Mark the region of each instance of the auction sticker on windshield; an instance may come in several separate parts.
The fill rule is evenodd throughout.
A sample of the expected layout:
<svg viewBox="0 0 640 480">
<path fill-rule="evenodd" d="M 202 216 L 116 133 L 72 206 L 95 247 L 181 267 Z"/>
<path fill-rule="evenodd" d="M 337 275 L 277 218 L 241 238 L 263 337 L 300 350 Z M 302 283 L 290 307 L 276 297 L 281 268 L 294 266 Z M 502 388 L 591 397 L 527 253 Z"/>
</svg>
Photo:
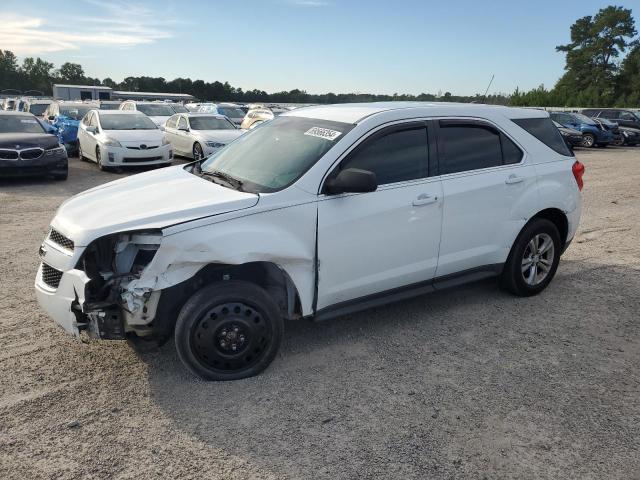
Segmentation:
<svg viewBox="0 0 640 480">
<path fill-rule="evenodd" d="M 307 135 L 325 139 L 332 141 L 336 139 L 337 137 L 341 135 L 341 132 L 319 127 L 312 127 L 307 131 L 303 134 Z"/>
</svg>

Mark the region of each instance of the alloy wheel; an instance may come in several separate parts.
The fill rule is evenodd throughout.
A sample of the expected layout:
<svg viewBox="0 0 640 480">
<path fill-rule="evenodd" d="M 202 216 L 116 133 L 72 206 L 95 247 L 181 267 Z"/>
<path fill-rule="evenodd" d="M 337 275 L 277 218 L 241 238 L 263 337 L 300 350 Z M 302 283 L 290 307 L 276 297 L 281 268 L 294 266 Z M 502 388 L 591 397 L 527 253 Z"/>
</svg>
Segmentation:
<svg viewBox="0 0 640 480">
<path fill-rule="evenodd" d="M 534 286 L 538 285 L 544 281 L 552 268 L 555 257 L 555 248 L 553 240 L 547 233 L 541 233 L 534 236 L 527 245 L 524 252 L 521 264 L 521 269 L 524 281 L 530 286 Z"/>
</svg>

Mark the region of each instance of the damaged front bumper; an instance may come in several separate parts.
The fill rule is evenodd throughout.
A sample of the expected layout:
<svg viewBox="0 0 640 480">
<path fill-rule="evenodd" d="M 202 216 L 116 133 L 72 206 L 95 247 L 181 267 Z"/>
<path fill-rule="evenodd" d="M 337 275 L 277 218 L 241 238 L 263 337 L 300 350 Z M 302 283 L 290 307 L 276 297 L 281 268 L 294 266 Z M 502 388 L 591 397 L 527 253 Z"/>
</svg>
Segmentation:
<svg viewBox="0 0 640 480">
<path fill-rule="evenodd" d="M 85 302 L 86 285 L 91 281 L 84 272 L 79 270 L 71 270 L 63 273 L 56 288 L 49 287 L 43 280 L 43 268 L 45 264 L 41 264 L 38 270 L 35 283 L 36 297 L 41 308 L 48 313 L 50 317 L 68 333 L 79 338 L 81 329 L 85 329 L 86 325 L 82 313 L 82 307 Z"/>
</svg>

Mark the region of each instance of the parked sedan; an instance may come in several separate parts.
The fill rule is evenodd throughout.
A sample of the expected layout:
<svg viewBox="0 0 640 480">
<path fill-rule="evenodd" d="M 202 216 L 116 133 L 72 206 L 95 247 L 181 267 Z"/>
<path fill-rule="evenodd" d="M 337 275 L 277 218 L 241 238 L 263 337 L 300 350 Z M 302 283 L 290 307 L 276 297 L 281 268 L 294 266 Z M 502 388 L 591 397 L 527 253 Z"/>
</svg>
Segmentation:
<svg viewBox="0 0 640 480">
<path fill-rule="evenodd" d="M 581 146 L 583 142 L 583 137 L 580 131 L 565 127 L 558 123 L 553 121 L 554 125 L 558 128 L 565 142 L 568 146 L 572 148 L 577 146 Z"/>
<path fill-rule="evenodd" d="M 0 115 L 0 178 L 11 176 L 44 175 L 51 175 L 54 179 L 66 180 L 68 172 L 68 163 L 67 154 L 64 147 L 60 145 L 56 135 L 47 133 L 34 115 L 26 112 L 8 112 L 2 111 Z"/>
<path fill-rule="evenodd" d="M 614 145 L 620 146 L 624 145 L 633 146 L 640 144 L 640 129 L 618 126 L 621 134 L 621 139 L 618 143 L 614 143 Z"/>
<path fill-rule="evenodd" d="M 226 116 L 220 115 L 193 113 L 175 115 L 169 119 L 165 125 L 165 135 L 172 145 L 175 153 L 198 160 L 207 157 L 237 138 L 245 132 L 236 127 Z"/>
<path fill-rule="evenodd" d="M 596 146 L 606 146 L 613 141 L 614 137 L 612 132 L 601 127 L 592 119 L 582 114 L 567 112 L 550 112 L 550 118 L 565 127 L 574 129 L 580 131 L 583 136 L 583 141 L 582 146 L 589 148 Z"/>
<path fill-rule="evenodd" d="M 201 113 L 206 113 L 223 115 L 229 118 L 236 126 L 240 127 L 245 116 L 245 112 L 237 105 L 233 104 L 223 103 L 218 104 L 212 103 L 201 103 L 198 112 Z"/>
<path fill-rule="evenodd" d="M 93 109 L 82 120 L 78 134 L 79 142 L 79 156 L 81 160 L 88 159 L 96 162 L 101 170 L 107 170 L 113 167 L 151 165 L 169 165 L 172 160 L 173 154 L 169 143 L 164 134 L 149 117 L 137 111 L 103 110 Z"/>
</svg>

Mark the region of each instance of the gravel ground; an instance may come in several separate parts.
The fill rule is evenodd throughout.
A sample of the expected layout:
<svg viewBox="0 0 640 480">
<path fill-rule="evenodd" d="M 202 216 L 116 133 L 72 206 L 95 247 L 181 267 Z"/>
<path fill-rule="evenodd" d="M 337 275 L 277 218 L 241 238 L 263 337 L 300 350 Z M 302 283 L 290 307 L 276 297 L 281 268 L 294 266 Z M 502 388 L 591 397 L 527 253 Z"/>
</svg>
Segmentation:
<svg viewBox="0 0 640 480">
<path fill-rule="evenodd" d="M 72 194 L 123 175 L 99 172 L 95 166 L 72 159 L 69 181 L 27 180 L 0 183 L 0 479 L 180 478 L 263 479 L 444 478 L 532 478 L 621 479 L 640 478 L 640 245 L 640 148 L 610 149 L 578 152 L 586 167 L 583 220 L 578 236 L 564 256 L 552 286 L 536 298 L 515 298 L 497 289 L 494 280 L 442 292 L 325 323 L 289 322 L 280 355 L 263 375 L 239 382 L 205 383 L 189 375 L 178 361 L 172 342 L 151 352 L 138 352 L 125 342 L 79 342 L 67 336 L 37 307 L 32 285 L 38 261 L 36 252 L 56 207 Z"/>
</svg>

